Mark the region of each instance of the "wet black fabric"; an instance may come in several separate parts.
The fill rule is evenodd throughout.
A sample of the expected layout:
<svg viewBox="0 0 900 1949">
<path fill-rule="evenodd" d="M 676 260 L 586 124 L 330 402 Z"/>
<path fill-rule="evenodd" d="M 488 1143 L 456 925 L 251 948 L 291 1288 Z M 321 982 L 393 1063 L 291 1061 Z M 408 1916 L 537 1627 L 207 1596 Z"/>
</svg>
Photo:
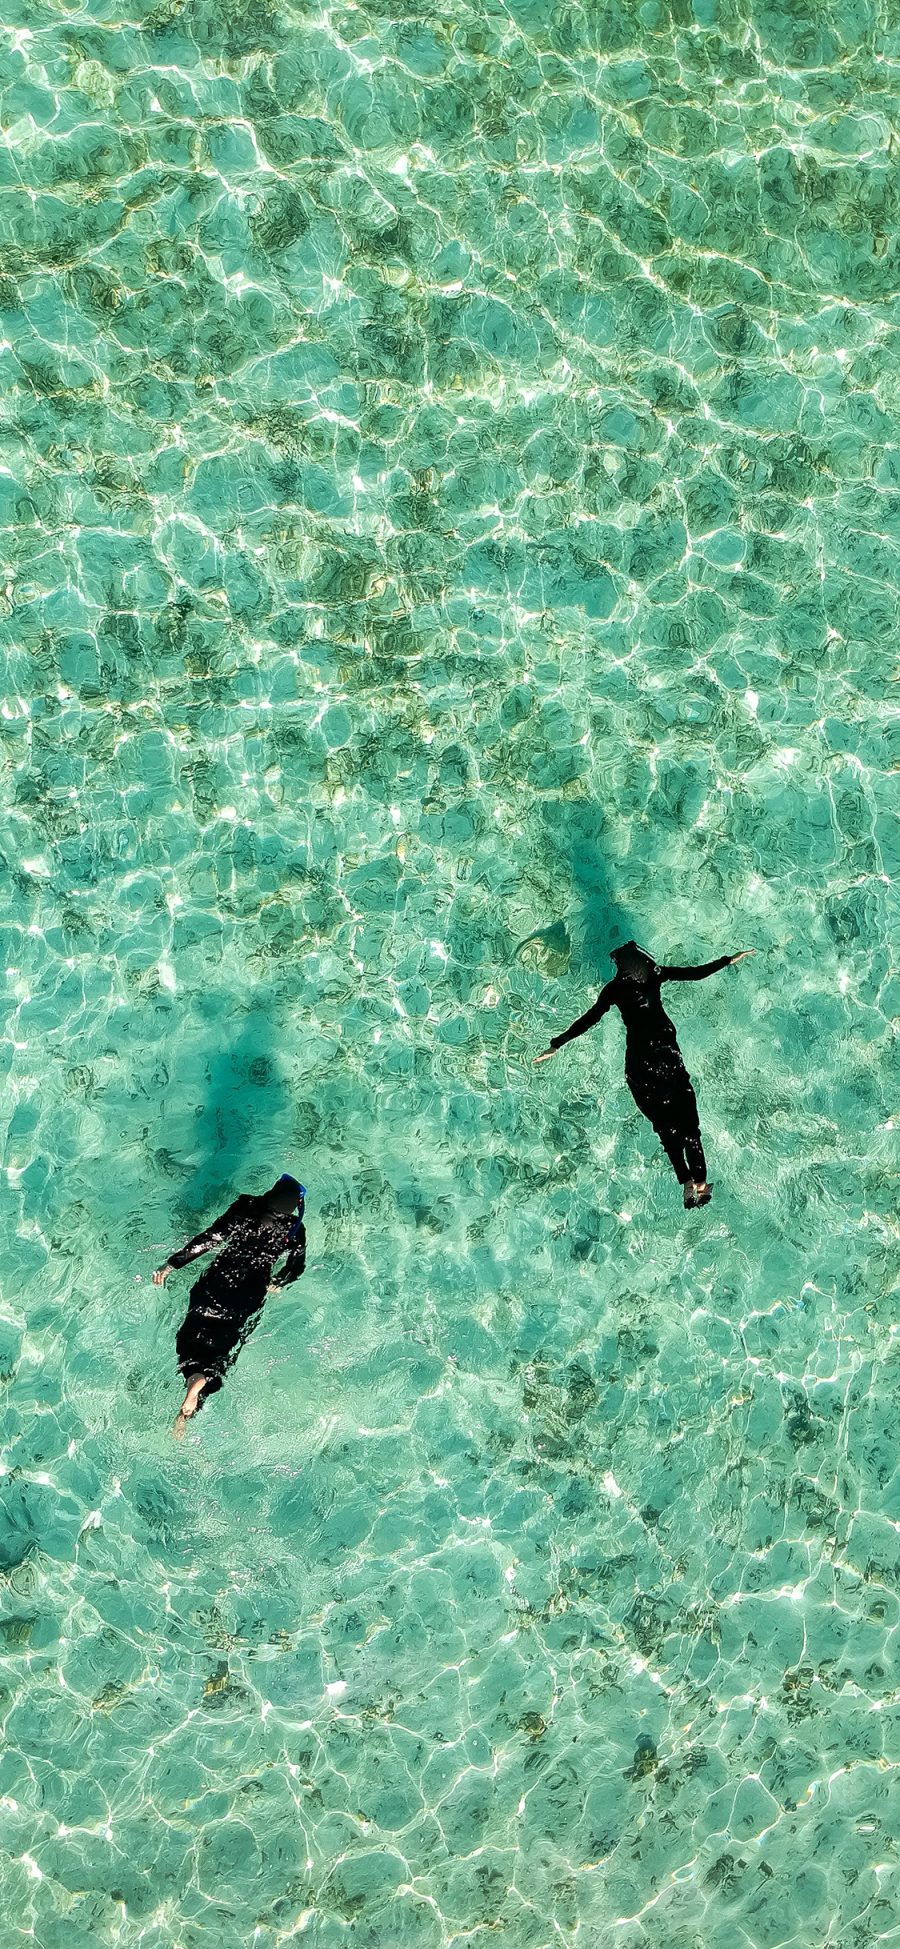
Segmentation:
<svg viewBox="0 0 900 1949">
<path fill-rule="evenodd" d="M 199 1401 L 221 1389 L 223 1376 L 258 1321 L 270 1284 L 280 1289 L 292 1283 L 304 1270 L 306 1241 L 303 1220 L 286 1212 L 272 1212 L 263 1197 L 240 1196 L 222 1216 L 171 1257 L 169 1264 L 176 1270 L 215 1248 L 222 1248 L 191 1290 L 188 1311 L 176 1337 L 177 1358 L 185 1380 L 198 1373 L 206 1374 L 209 1383 Z M 282 1271 L 273 1276 L 276 1263 L 287 1253 Z"/>
<path fill-rule="evenodd" d="M 619 1008 L 626 1028 L 625 1078 L 636 1104 L 652 1124 L 681 1183 L 706 1181 L 706 1169 L 695 1094 L 678 1045 L 676 1029 L 660 1001 L 662 982 L 704 979 L 731 964 L 733 956 L 724 956 L 696 967 L 658 967 L 648 959 L 643 980 L 619 974 L 605 987 L 595 1003 L 565 1031 L 551 1040 L 550 1048 L 556 1050 L 594 1026 L 614 1006 Z"/>
</svg>

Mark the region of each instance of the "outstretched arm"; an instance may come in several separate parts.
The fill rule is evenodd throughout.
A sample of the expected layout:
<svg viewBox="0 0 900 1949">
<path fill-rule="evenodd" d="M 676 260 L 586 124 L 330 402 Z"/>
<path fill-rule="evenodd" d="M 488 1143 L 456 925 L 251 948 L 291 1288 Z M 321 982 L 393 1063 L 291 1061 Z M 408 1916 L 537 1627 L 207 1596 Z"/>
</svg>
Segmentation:
<svg viewBox="0 0 900 1949">
<path fill-rule="evenodd" d="M 660 969 L 660 977 L 662 981 L 691 981 L 703 979 L 716 973 L 754 952 L 753 950 L 745 950 L 737 954 L 722 956 L 708 963 L 695 966 L 668 966 Z"/>
<path fill-rule="evenodd" d="M 598 1023 L 613 1004 L 616 998 L 616 981 L 614 980 L 604 988 L 594 1004 L 565 1031 L 552 1038 L 547 1050 L 533 1060 L 539 1062 L 546 1060 L 562 1046 L 586 1032 Z"/>
<path fill-rule="evenodd" d="M 287 1258 L 282 1268 L 272 1279 L 270 1289 L 280 1290 L 288 1286 L 303 1274 L 306 1261 L 306 1237 L 304 1224 L 300 1221 L 292 1230 Z"/>
<path fill-rule="evenodd" d="M 153 1284 L 162 1285 L 171 1270 L 180 1269 L 195 1259 L 220 1246 L 235 1227 L 246 1215 L 247 1198 L 242 1195 L 210 1226 L 190 1240 L 184 1247 L 172 1254 L 167 1263 L 153 1274 Z"/>
</svg>

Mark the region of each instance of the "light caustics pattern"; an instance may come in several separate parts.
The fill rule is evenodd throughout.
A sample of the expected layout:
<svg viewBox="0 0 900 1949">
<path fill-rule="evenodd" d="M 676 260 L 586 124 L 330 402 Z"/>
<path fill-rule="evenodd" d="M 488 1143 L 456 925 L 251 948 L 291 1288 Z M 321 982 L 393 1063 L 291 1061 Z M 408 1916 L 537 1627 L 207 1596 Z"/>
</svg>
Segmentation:
<svg viewBox="0 0 900 1949">
<path fill-rule="evenodd" d="M 898 1941 L 900 1498 L 895 1319 L 898 964 L 892 934 L 900 587 L 900 30 L 895 9 L 861 0 L 670 0 L 295 7 L 265 0 L 164 0 L 155 10 L 11 0 L 0 38 L 0 591 L 5 922 L 0 1683 L 3 1949 L 450 1949 L 860 1949 Z M 174 1241 L 284 1168 L 309 1183 L 310 1272 L 268 1310 L 229 1384 L 177 1448 L 167 1432 L 179 1399 L 173 1342 L 190 1275 L 154 1290 L 149 1273 Z M 700 1100 L 715 1202 L 691 1215 L 625 1088 L 618 1018 L 539 1071 L 528 1060 L 607 978 L 609 946 L 632 935 L 669 960 L 755 947 L 757 958 L 672 1001 Z"/>
</svg>

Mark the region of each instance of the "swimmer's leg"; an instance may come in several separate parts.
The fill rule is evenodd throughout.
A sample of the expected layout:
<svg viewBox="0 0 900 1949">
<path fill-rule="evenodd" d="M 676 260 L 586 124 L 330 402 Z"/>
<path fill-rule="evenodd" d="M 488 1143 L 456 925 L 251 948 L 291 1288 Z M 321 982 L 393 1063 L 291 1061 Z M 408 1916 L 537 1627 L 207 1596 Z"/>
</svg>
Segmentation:
<svg viewBox="0 0 900 1949">
<path fill-rule="evenodd" d="M 189 1378 L 187 1392 L 180 1412 L 185 1419 L 192 1417 L 197 1410 L 201 1393 L 208 1385 L 208 1378 L 205 1374 L 197 1373 Z"/>
<path fill-rule="evenodd" d="M 644 1076 L 631 1076 L 626 1070 L 626 1081 L 637 1106 L 650 1123 L 667 1155 L 679 1183 L 685 1185 L 691 1176 L 686 1160 L 680 1100 L 663 1094 Z"/>
<path fill-rule="evenodd" d="M 683 1185 L 687 1184 L 691 1175 L 685 1156 L 685 1146 L 683 1138 L 675 1129 L 668 1125 L 661 1126 L 656 1125 L 657 1134 L 671 1164 L 679 1183 Z"/>
<path fill-rule="evenodd" d="M 186 1395 L 181 1408 L 173 1426 L 173 1433 L 177 1440 L 183 1436 L 187 1422 L 196 1413 L 201 1402 L 200 1397 L 209 1385 L 209 1378 L 201 1373 L 194 1373 L 187 1377 L 188 1383 Z"/>
<path fill-rule="evenodd" d="M 685 1186 L 685 1206 L 690 1208 L 709 1204 L 713 1192 L 707 1181 L 707 1169 L 698 1119 L 695 1115 L 683 1138 L 689 1181 Z"/>
</svg>

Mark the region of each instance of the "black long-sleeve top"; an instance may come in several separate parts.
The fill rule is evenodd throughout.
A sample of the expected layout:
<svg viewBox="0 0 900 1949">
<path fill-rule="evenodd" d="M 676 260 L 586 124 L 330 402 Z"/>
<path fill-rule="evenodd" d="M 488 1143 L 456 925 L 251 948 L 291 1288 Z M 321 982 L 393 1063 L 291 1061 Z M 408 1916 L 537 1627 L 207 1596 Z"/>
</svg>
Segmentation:
<svg viewBox="0 0 900 1949">
<path fill-rule="evenodd" d="M 550 1040 L 549 1048 L 555 1050 L 584 1033 L 598 1023 L 611 1007 L 618 1006 L 626 1028 L 626 1072 L 633 1074 L 653 1063 L 664 1050 L 678 1051 L 676 1030 L 661 1003 L 661 984 L 667 981 L 691 981 L 706 978 L 729 965 L 734 957 L 726 955 L 708 963 L 693 967 L 648 967 L 646 978 L 640 981 L 618 974 L 603 989 L 594 1004 L 565 1031 Z"/>
<path fill-rule="evenodd" d="M 170 1267 L 177 1270 L 218 1247 L 225 1247 L 203 1277 L 203 1282 L 214 1286 L 217 1300 L 233 1295 L 232 1303 L 243 1311 L 249 1300 L 257 1304 L 270 1284 L 281 1289 L 294 1282 L 304 1271 L 306 1250 L 305 1228 L 301 1218 L 262 1211 L 263 1199 L 247 1194 L 237 1198 L 224 1214 L 169 1258 Z M 272 1278 L 272 1269 L 285 1252 L 288 1256 L 280 1272 Z"/>
</svg>

